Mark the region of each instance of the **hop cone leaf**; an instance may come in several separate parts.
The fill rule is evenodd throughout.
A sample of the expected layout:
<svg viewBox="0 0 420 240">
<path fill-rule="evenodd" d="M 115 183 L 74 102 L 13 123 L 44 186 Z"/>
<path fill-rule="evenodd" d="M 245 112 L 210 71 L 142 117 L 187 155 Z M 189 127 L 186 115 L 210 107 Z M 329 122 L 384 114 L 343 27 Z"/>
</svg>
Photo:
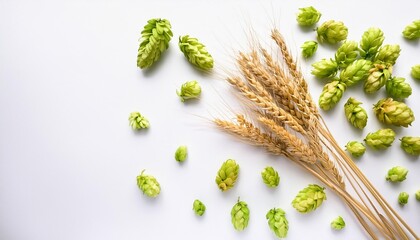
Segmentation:
<svg viewBox="0 0 420 240">
<path fill-rule="evenodd" d="M 317 50 L 318 48 L 318 43 L 315 41 L 305 41 L 301 47 L 302 51 L 302 55 L 306 58 L 308 58 L 312 57 Z"/>
<path fill-rule="evenodd" d="M 321 16 L 321 13 L 314 8 L 315 7 L 309 6 L 311 7 L 299 8 L 296 19 L 299 25 L 304 26 L 310 26 L 318 22 Z"/>
<path fill-rule="evenodd" d="M 368 77 L 365 82 L 364 85 L 364 91 L 367 93 L 373 93 L 377 91 L 385 85 L 387 81 L 391 76 L 392 72 L 392 66 L 390 65 L 378 64 L 374 64 L 374 68 L 370 69 Z"/>
<path fill-rule="evenodd" d="M 408 173 L 408 170 L 405 168 L 400 166 L 396 166 L 388 170 L 388 172 L 386 178 L 387 181 L 396 182 L 401 182 L 405 180 Z"/>
<path fill-rule="evenodd" d="M 221 191 L 226 191 L 232 188 L 234 185 L 238 177 L 239 171 L 239 166 L 236 162 L 235 160 L 229 159 L 223 163 L 217 174 L 216 179 L 216 183 Z"/>
<path fill-rule="evenodd" d="M 391 146 L 395 139 L 395 132 L 391 129 L 382 129 L 375 132 L 371 133 L 368 134 L 364 140 L 367 145 L 376 150 L 383 149 L 385 149 Z"/>
<path fill-rule="evenodd" d="M 391 98 L 387 98 L 385 99 L 379 100 L 377 104 L 373 108 L 376 115 L 380 122 L 387 124 L 391 124 L 395 126 L 399 126 L 408 127 L 415 119 L 413 111 L 408 107 L 405 103 L 396 101 Z"/>
<path fill-rule="evenodd" d="M 231 211 L 231 220 L 233 225 L 236 230 L 241 231 L 245 229 L 248 225 L 250 214 L 249 208 L 248 208 L 247 204 L 243 201 L 239 201 L 239 198 L 238 201 L 233 207 Z"/>
<path fill-rule="evenodd" d="M 342 97 L 343 94 L 346 89 L 346 85 L 345 84 L 338 81 L 334 81 L 325 85 L 321 94 L 319 98 L 319 106 L 324 110 L 328 110 L 334 107 L 339 101 Z"/>
<path fill-rule="evenodd" d="M 279 185 L 280 179 L 278 172 L 272 167 L 266 167 L 261 173 L 262 178 L 264 182 L 268 187 L 273 188 L 278 186 Z"/>
<path fill-rule="evenodd" d="M 345 227 L 345 223 L 344 219 L 340 216 L 339 216 L 331 222 L 331 227 L 336 230 L 340 230 L 344 228 Z"/>
<path fill-rule="evenodd" d="M 344 68 L 348 66 L 348 65 L 356 60 L 358 55 L 358 43 L 354 41 L 346 41 L 338 48 L 335 54 L 335 59 L 338 64 L 339 67 Z"/>
<path fill-rule="evenodd" d="M 420 64 L 416 65 L 411 68 L 411 74 L 414 79 L 420 80 Z"/>
<path fill-rule="evenodd" d="M 160 185 L 154 176 L 146 175 L 144 173 L 145 170 L 144 169 L 138 177 L 137 175 L 137 184 L 144 194 L 148 196 L 153 198 L 158 196 L 161 190 Z"/>
<path fill-rule="evenodd" d="M 200 200 L 196 199 L 193 203 L 193 209 L 196 215 L 201 216 L 205 213 L 206 209 L 206 207 Z"/>
<path fill-rule="evenodd" d="M 208 52 L 203 44 L 199 42 L 197 38 L 193 38 L 188 35 L 184 35 L 186 36 L 179 37 L 179 46 L 181 51 L 182 51 L 189 62 L 198 68 L 202 70 L 209 70 L 213 68 L 214 61 L 212 56 Z"/>
<path fill-rule="evenodd" d="M 266 219 L 268 220 L 268 224 L 270 228 L 278 238 L 286 238 L 287 236 L 288 231 L 289 227 L 288 220 L 286 219 L 285 212 L 280 208 L 274 208 L 270 210 L 269 210 L 267 214 L 266 215 Z"/>
<path fill-rule="evenodd" d="M 360 59 L 353 62 L 344 69 L 340 74 L 340 81 L 344 83 L 345 85 L 349 87 L 354 85 L 361 81 L 362 81 L 366 80 L 369 75 L 369 72 L 372 67 L 372 63 L 370 61 L 362 59 Z"/>
<path fill-rule="evenodd" d="M 175 154 L 175 160 L 179 162 L 184 162 L 186 160 L 188 153 L 188 151 L 187 146 L 186 146 L 182 145 L 184 146 L 179 146 L 176 151 Z"/>
<path fill-rule="evenodd" d="M 348 28 L 340 21 L 329 20 L 329 21 L 324 22 L 321 26 L 317 28 L 317 35 L 319 42 L 323 43 L 326 42 L 331 44 L 335 44 L 346 39 L 348 34 Z"/>
<path fill-rule="evenodd" d="M 401 192 L 398 197 L 398 201 L 400 205 L 404 205 L 408 203 L 409 195 L 407 192 Z"/>
<path fill-rule="evenodd" d="M 363 33 L 362 38 L 360 42 L 360 46 L 359 51 L 362 58 L 369 59 L 373 58 L 377 53 L 383 42 L 385 37 L 381 29 L 377 28 L 369 28 L 368 30 Z"/>
<path fill-rule="evenodd" d="M 416 137 L 406 136 L 400 139 L 401 143 L 401 148 L 407 153 L 413 155 L 420 155 L 420 137 Z"/>
<path fill-rule="evenodd" d="M 366 110 L 361 107 L 361 102 L 351 97 L 350 97 L 344 106 L 345 115 L 347 119 L 353 126 L 357 128 L 362 129 L 367 125 L 368 116 Z"/>
<path fill-rule="evenodd" d="M 366 147 L 361 143 L 357 141 L 351 141 L 346 144 L 346 150 L 355 157 L 359 157 L 363 155 L 365 153 L 366 149 Z"/>
<path fill-rule="evenodd" d="M 143 31 L 141 32 L 142 38 L 138 51 L 137 66 L 143 69 L 149 67 L 160 58 L 161 54 L 169 47 L 169 43 L 173 35 L 170 22 L 168 20 L 156 18 L 157 19 L 150 19 L 144 27 Z"/>
<path fill-rule="evenodd" d="M 409 83 L 405 82 L 405 78 L 397 77 L 391 77 L 386 83 L 386 91 L 390 96 L 394 98 L 401 99 L 408 98 L 412 93 L 412 89 Z"/>
<path fill-rule="evenodd" d="M 143 128 L 148 128 L 149 126 L 150 125 L 148 120 L 142 115 L 138 112 L 132 112 L 129 117 L 129 123 L 132 128 L 132 129 L 136 130 L 145 129 Z"/>
<path fill-rule="evenodd" d="M 415 20 L 410 24 L 406 26 L 402 33 L 405 38 L 411 40 L 420 38 L 420 20 Z"/>
<path fill-rule="evenodd" d="M 338 70 L 338 66 L 335 60 L 329 59 L 323 59 L 319 61 L 312 64 L 312 69 L 311 74 L 319 78 L 327 78 L 335 76 Z"/>
<path fill-rule="evenodd" d="M 189 81 L 184 83 L 181 87 L 181 89 L 176 91 L 182 102 L 185 102 L 186 100 L 193 99 L 198 99 L 201 94 L 201 88 L 198 82 L 194 80 L 195 81 Z"/>
<path fill-rule="evenodd" d="M 310 184 L 310 185 L 299 192 L 295 198 L 292 202 L 292 206 L 298 211 L 301 213 L 308 213 L 317 209 L 322 204 L 325 199 L 326 201 L 326 195 L 324 191 L 325 188 L 319 186 L 315 184 Z"/>
<path fill-rule="evenodd" d="M 379 50 L 376 56 L 375 57 L 375 62 L 394 65 L 400 54 L 401 49 L 399 45 L 395 44 L 397 45 L 385 45 L 379 49 Z"/>
</svg>

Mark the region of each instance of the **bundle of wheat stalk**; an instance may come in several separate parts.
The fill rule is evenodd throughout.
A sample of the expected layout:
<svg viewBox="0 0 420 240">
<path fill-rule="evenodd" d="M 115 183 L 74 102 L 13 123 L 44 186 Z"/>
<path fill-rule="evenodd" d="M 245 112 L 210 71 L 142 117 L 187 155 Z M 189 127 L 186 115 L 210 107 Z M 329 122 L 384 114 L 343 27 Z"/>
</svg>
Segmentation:
<svg viewBox="0 0 420 240">
<path fill-rule="evenodd" d="M 235 61 L 239 69 L 225 79 L 243 96 L 250 113 L 246 115 L 238 114 L 235 120 L 214 119 L 214 123 L 225 131 L 247 140 L 252 144 L 263 147 L 269 152 L 276 155 L 283 155 L 303 168 L 327 186 L 343 200 L 355 215 L 366 232 L 373 239 L 383 238 L 388 239 L 418 239 L 417 235 L 386 201 L 338 144 L 330 132 L 309 92 L 307 84 L 300 70 L 288 49 L 283 37 L 278 30 L 274 29 L 270 34 L 278 48 L 274 56 L 261 46 L 253 47 L 248 53 L 238 52 Z"/>
</svg>

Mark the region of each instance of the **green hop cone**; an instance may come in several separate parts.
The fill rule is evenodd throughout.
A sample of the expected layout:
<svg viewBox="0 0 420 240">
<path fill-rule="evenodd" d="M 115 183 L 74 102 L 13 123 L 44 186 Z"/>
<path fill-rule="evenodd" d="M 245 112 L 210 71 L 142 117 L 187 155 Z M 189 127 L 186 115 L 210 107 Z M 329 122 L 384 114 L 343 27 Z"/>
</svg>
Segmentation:
<svg viewBox="0 0 420 240">
<path fill-rule="evenodd" d="M 415 119 L 413 111 L 408 107 L 405 103 L 396 101 L 391 98 L 386 98 L 378 101 L 378 103 L 373 107 L 375 114 L 380 122 L 387 124 L 391 124 L 395 126 L 399 126 L 408 127 Z"/>
<path fill-rule="evenodd" d="M 233 225 L 236 230 L 241 231 L 245 229 L 248 225 L 250 214 L 249 208 L 248 208 L 247 204 L 243 201 L 239 201 L 239 198 L 238 201 L 232 208 L 231 213 L 231 221 Z"/>
<path fill-rule="evenodd" d="M 407 153 L 413 155 L 420 155 L 420 137 L 416 137 L 407 136 L 400 138 L 401 144 L 401 148 Z"/>
<path fill-rule="evenodd" d="M 381 46 L 385 38 L 383 33 L 381 29 L 372 27 L 363 33 L 362 38 L 360 42 L 360 46 L 359 50 L 361 57 L 367 59 L 371 59 L 377 54 L 378 50 Z"/>
<path fill-rule="evenodd" d="M 138 177 L 137 175 L 137 183 L 138 187 L 142 190 L 143 194 L 144 194 L 150 197 L 154 198 L 158 196 L 161 190 L 159 182 L 157 181 L 155 177 L 149 175 L 145 175 L 144 172 L 145 171 L 144 169 Z"/>
<path fill-rule="evenodd" d="M 346 144 L 346 149 L 351 155 L 355 157 L 359 157 L 361 156 L 365 153 L 366 149 L 366 148 L 363 144 L 363 143 L 356 141 L 351 141 Z"/>
<path fill-rule="evenodd" d="M 321 25 L 321 26 L 317 28 L 317 36 L 320 43 L 322 43 L 326 42 L 331 44 L 335 44 L 342 41 L 346 39 L 348 34 L 348 28 L 340 21 L 330 20 L 325 22 Z"/>
<path fill-rule="evenodd" d="M 206 209 L 206 207 L 200 200 L 196 199 L 193 203 L 193 211 L 194 211 L 196 215 L 201 216 L 205 213 Z"/>
<path fill-rule="evenodd" d="M 372 133 L 368 133 L 364 140 L 367 145 L 376 150 L 385 149 L 391 146 L 395 139 L 395 132 L 391 129 L 381 129 L 377 131 Z"/>
<path fill-rule="evenodd" d="M 319 61 L 312 64 L 312 69 L 311 74 L 319 78 L 327 78 L 334 77 L 336 74 L 338 70 L 338 66 L 335 60 L 329 59 L 323 59 Z"/>
<path fill-rule="evenodd" d="M 398 197 L 398 200 L 399 204 L 403 206 L 408 203 L 409 195 L 407 192 L 401 192 Z"/>
<path fill-rule="evenodd" d="M 410 24 L 406 26 L 402 33 L 405 38 L 411 40 L 420 38 L 420 20 L 415 20 Z"/>
<path fill-rule="evenodd" d="M 364 91 L 367 93 L 373 93 L 377 91 L 385 85 L 387 81 L 391 76 L 392 72 L 392 68 L 393 69 L 391 65 L 378 64 L 374 64 L 374 68 L 370 69 L 369 74 L 364 84 Z"/>
<path fill-rule="evenodd" d="M 299 25 L 304 26 L 310 26 L 318 22 L 321 16 L 321 13 L 314 8 L 315 7 L 309 6 L 311 7 L 299 8 L 296 19 Z"/>
<path fill-rule="evenodd" d="M 182 51 L 189 62 L 198 68 L 205 71 L 209 70 L 213 68 L 214 62 L 213 57 L 208 52 L 203 44 L 199 42 L 197 38 L 188 37 L 190 36 L 188 35 L 184 35 L 186 36 L 179 37 L 179 46 L 181 51 Z"/>
<path fill-rule="evenodd" d="M 263 181 L 268 187 L 273 188 L 278 186 L 280 181 L 280 178 L 278 172 L 272 167 L 266 167 L 261 173 L 261 174 Z"/>
<path fill-rule="evenodd" d="M 362 103 L 351 97 L 350 97 L 344 106 L 344 109 L 345 115 L 347 119 L 353 126 L 357 128 L 362 129 L 367 125 L 368 116 L 366 110 L 360 106 Z"/>
<path fill-rule="evenodd" d="M 310 185 L 299 192 L 295 198 L 292 202 L 292 206 L 298 211 L 301 213 L 308 213 L 317 209 L 322 204 L 325 199 L 326 201 L 326 195 L 324 191 L 325 188 L 319 186 L 315 184 L 310 184 Z"/>
<path fill-rule="evenodd" d="M 319 98 L 319 106 L 324 110 L 329 110 L 335 106 L 340 100 L 341 99 L 343 94 L 346 89 L 346 85 L 345 84 L 340 82 L 341 81 L 334 81 L 325 85 L 321 94 Z"/>
<path fill-rule="evenodd" d="M 288 221 L 286 217 L 286 213 L 280 208 L 274 208 L 270 210 L 269 210 L 267 214 L 266 215 L 266 219 L 268 220 L 268 224 L 270 228 L 278 238 L 286 238 L 287 236 L 288 231 L 289 227 Z"/>
<path fill-rule="evenodd" d="M 410 84 L 405 81 L 405 78 L 397 77 L 391 77 L 386 83 L 386 90 L 387 94 L 394 98 L 398 99 L 402 99 L 407 98 L 412 94 L 412 89 L 410 85 Z"/>
<path fill-rule="evenodd" d="M 143 128 L 148 128 L 149 126 L 150 125 L 148 120 L 142 115 L 138 112 L 131 112 L 129 118 L 129 124 L 132 128 L 132 129 L 136 130 L 145 129 Z"/>
<path fill-rule="evenodd" d="M 356 60 L 358 56 L 358 43 L 354 41 L 346 41 L 338 48 L 335 54 L 335 59 L 338 64 L 339 67 L 344 68 L 348 66 L 348 65 Z"/>
<path fill-rule="evenodd" d="M 176 151 L 175 154 L 175 160 L 179 162 L 184 162 L 186 160 L 188 153 L 187 146 L 179 146 Z"/>
<path fill-rule="evenodd" d="M 361 81 L 362 81 L 366 80 L 369 75 L 369 72 L 372 67 L 372 63 L 370 61 L 363 59 L 358 59 L 346 67 L 340 74 L 340 81 L 345 84 L 349 87 L 354 85 Z"/>
<path fill-rule="evenodd" d="M 162 53 L 169 47 L 169 43 L 173 35 L 170 22 L 168 20 L 156 18 L 157 19 L 150 19 L 146 25 L 141 33 L 142 37 L 140 45 L 138 51 L 137 62 L 137 66 L 141 68 L 147 68 L 151 66 L 154 62 L 158 61 Z"/>
<path fill-rule="evenodd" d="M 308 58 L 312 57 L 317 50 L 318 48 L 318 43 L 315 41 L 307 41 L 303 43 L 301 47 L 302 51 L 302 55 L 306 58 Z"/>
<path fill-rule="evenodd" d="M 198 82 L 194 80 L 195 81 L 189 81 L 184 83 L 181 87 L 181 89 L 176 91 L 177 94 L 180 98 L 182 102 L 185 102 L 186 100 L 193 99 L 198 99 L 201 94 L 201 88 Z"/>
<path fill-rule="evenodd" d="M 411 68 L 411 76 L 415 79 L 420 80 L 420 64 L 416 65 Z"/>
<path fill-rule="evenodd" d="M 216 179 L 216 183 L 221 191 L 226 191 L 232 188 L 234 185 L 238 177 L 239 171 L 239 166 L 236 162 L 235 160 L 229 159 L 223 163 L 217 174 Z"/>
<path fill-rule="evenodd" d="M 420 202 L 420 190 L 418 190 L 417 192 L 416 190 L 415 197 L 418 202 L 419 200 Z"/>
<path fill-rule="evenodd" d="M 335 229 L 336 230 L 340 230 L 344 228 L 345 227 L 345 223 L 344 219 L 340 216 L 339 216 L 331 222 L 331 228 Z"/>
<path fill-rule="evenodd" d="M 396 166 L 388 170 L 388 172 L 386 178 L 387 181 L 396 182 L 401 182 L 405 180 L 408 173 L 408 170 L 405 168 L 400 166 Z"/>
<path fill-rule="evenodd" d="M 400 46 L 396 44 L 394 45 L 385 45 L 379 49 L 374 61 L 378 63 L 381 63 L 394 65 L 400 54 L 401 50 Z"/>
</svg>

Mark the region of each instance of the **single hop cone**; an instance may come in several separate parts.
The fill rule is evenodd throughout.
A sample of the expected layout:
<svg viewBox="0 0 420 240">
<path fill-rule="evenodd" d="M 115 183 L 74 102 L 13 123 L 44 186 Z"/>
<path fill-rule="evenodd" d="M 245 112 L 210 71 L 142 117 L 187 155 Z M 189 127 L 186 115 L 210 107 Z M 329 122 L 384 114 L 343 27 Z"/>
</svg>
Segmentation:
<svg viewBox="0 0 420 240">
<path fill-rule="evenodd" d="M 194 81 L 190 81 L 186 82 L 182 85 L 180 90 L 176 90 L 177 95 L 179 96 L 182 102 L 184 102 L 187 100 L 193 99 L 197 99 L 200 97 L 201 93 L 201 88 L 199 84 L 195 79 Z"/>
<path fill-rule="evenodd" d="M 223 163 L 217 174 L 216 179 L 216 183 L 221 191 L 226 191 L 232 188 L 236 182 L 239 172 L 239 166 L 236 162 L 235 160 L 229 159 Z"/>
<path fill-rule="evenodd" d="M 401 182 L 405 180 L 407 176 L 408 172 L 409 171 L 405 168 L 400 166 L 396 166 L 388 170 L 386 178 L 387 181 L 396 182 Z"/>
<path fill-rule="evenodd" d="M 301 47 L 302 51 L 302 55 L 306 58 L 308 58 L 312 57 L 317 50 L 318 48 L 318 43 L 315 41 L 307 41 L 303 43 Z"/>
<path fill-rule="evenodd" d="M 288 221 L 286 217 L 286 213 L 280 208 L 274 208 L 270 210 L 269 210 L 267 214 L 266 215 L 266 219 L 268 220 L 268 224 L 270 228 L 278 238 L 286 238 L 288 233 L 289 225 Z"/>
<path fill-rule="evenodd" d="M 345 223 L 344 219 L 340 216 L 337 217 L 337 218 L 332 221 L 330 225 L 332 226 L 330 227 L 336 230 L 340 230 L 344 228 L 345 227 Z"/>
<path fill-rule="evenodd" d="M 351 97 L 350 97 L 344 106 L 345 115 L 347 119 L 353 126 L 357 128 L 362 129 L 367 125 L 368 116 L 366 110 L 360 106 L 361 102 Z"/>
<path fill-rule="evenodd" d="M 420 64 L 416 65 L 411 68 L 411 75 L 414 79 L 419 80 L 420 80 Z"/>
<path fill-rule="evenodd" d="M 392 72 L 392 67 L 391 65 L 379 64 L 374 64 L 373 68 L 369 70 L 369 74 L 364 84 L 364 91 L 367 93 L 373 93 L 377 91 L 385 85 L 387 81 L 391 76 Z"/>
<path fill-rule="evenodd" d="M 338 48 L 335 54 L 335 59 L 337 63 L 340 68 L 344 68 L 348 66 L 348 65 L 356 60 L 358 56 L 358 43 L 354 41 L 346 41 Z"/>
<path fill-rule="evenodd" d="M 342 41 L 346 39 L 348 34 L 348 28 L 340 21 L 329 20 L 329 21 L 324 22 L 321 26 L 317 28 L 317 36 L 320 43 L 322 43 L 326 42 L 331 44 L 335 44 Z"/>
<path fill-rule="evenodd" d="M 420 20 L 415 20 L 410 24 L 406 26 L 402 33 L 405 38 L 411 40 L 420 38 Z"/>
<path fill-rule="evenodd" d="M 299 25 L 304 26 L 310 26 L 318 22 L 321 16 L 321 13 L 314 8 L 315 7 L 309 6 L 311 7 L 299 8 L 299 12 L 297 14 L 296 19 Z"/>
<path fill-rule="evenodd" d="M 149 175 L 145 175 L 144 172 L 145 171 L 144 169 L 138 177 L 137 175 L 137 184 L 138 186 L 144 194 L 150 197 L 154 198 L 158 196 L 161 190 L 159 182 L 157 181 L 155 177 Z"/>
<path fill-rule="evenodd" d="M 312 64 L 312 69 L 311 74 L 319 78 L 327 78 L 334 77 L 336 74 L 338 70 L 338 66 L 334 59 L 323 59 L 319 61 Z"/>
<path fill-rule="evenodd" d="M 236 230 L 241 231 L 245 229 L 248 225 L 250 214 L 249 208 L 248 208 L 247 204 L 243 201 L 239 201 L 239 198 L 238 201 L 232 208 L 231 213 L 231 221 L 233 225 Z"/>
<path fill-rule="evenodd" d="M 138 51 L 137 62 L 137 66 L 141 68 L 147 68 L 151 66 L 154 62 L 158 61 L 162 53 L 169 47 L 169 43 L 173 35 L 170 22 L 168 20 L 156 18 L 157 19 L 150 19 L 146 25 L 141 33 L 142 37 L 140 45 Z"/>
<path fill-rule="evenodd" d="M 400 139 L 401 143 L 401 148 L 407 153 L 413 155 L 420 155 L 420 137 L 416 137 L 406 136 Z"/>
<path fill-rule="evenodd" d="M 398 200 L 399 204 L 403 206 L 408 203 L 409 195 L 407 192 L 401 192 L 398 197 Z"/>
<path fill-rule="evenodd" d="M 361 143 L 357 141 L 351 141 L 346 144 L 346 149 L 351 155 L 355 157 L 359 157 L 363 155 L 365 153 L 366 149 L 366 147 Z"/>
<path fill-rule="evenodd" d="M 405 81 L 405 78 L 397 77 L 391 77 L 386 83 L 386 91 L 388 95 L 392 97 L 397 99 L 401 99 L 408 98 L 412 93 L 412 89 L 410 85 L 410 84 Z"/>
<path fill-rule="evenodd" d="M 346 85 L 345 84 L 340 82 L 341 81 L 334 81 L 325 85 L 321 94 L 319 98 L 319 106 L 324 110 L 329 110 L 335 106 L 340 100 L 341 99 L 343 94 L 346 89 Z"/>
<path fill-rule="evenodd" d="M 373 108 L 376 115 L 380 122 L 387 124 L 390 124 L 395 126 L 399 126 L 408 127 L 415 119 L 413 111 L 408 107 L 405 103 L 396 101 L 391 98 L 386 98 L 378 101 L 378 102 Z"/>
<path fill-rule="evenodd" d="M 133 130 L 138 130 L 148 128 L 150 125 L 148 119 L 145 118 L 141 113 L 137 112 L 131 112 L 129 118 L 129 123 Z"/>
<path fill-rule="evenodd" d="M 396 44 L 397 45 L 385 45 L 379 49 L 374 61 L 378 63 L 380 63 L 394 65 L 400 54 L 401 50 L 400 46 Z"/>
<path fill-rule="evenodd" d="M 203 44 L 199 42 L 197 38 L 193 38 L 188 35 L 184 35 L 186 36 L 179 37 L 179 46 L 181 51 L 182 51 L 189 62 L 198 68 L 205 71 L 209 70 L 213 68 L 214 61 L 212 56 L 210 54 L 206 49 L 206 48 Z"/>
<path fill-rule="evenodd" d="M 301 213 L 308 213 L 313 211 L 317 209 L 322 204 L 325 199 L 326 201 L 326 195 L 324 191 L 325 188 L 319 186 L 315 184 L 310 184 L 309 186 L 300 191 L 292 202 L 292 206 L 298 211 Z"/>
<path fill-rule="evenodd" d="M 364 140 L 367 145 L 376 150 L 385 149 L 391 146 L 395 139 L 395 132 L 391 129 L 381 129 L 377 131 L 372 133 L 368 133 Z"/>
<path fill-rule="evenodd" d="M 206 207 L 200 200 L 196 199 L 193 203 L 193 209 L 196 215 L 201 216 L 205 213 L 206 209 Z"/>
<path fill-rule="evenodd" d="M 369 72 L 372 67 L 372 63 L 370 61 L 362 59 L 360 59 L 353 62 L 344 69 L 340 74 L 340 81 L 346 85 L 348 87 L 352 86 L 358 83 L 358 82 L 366 80 L 369 75 Z"/>
<path fill-rule="evenodd" d="M 280 178 L 278 172 L 272 167 L 266 167 L 261 173 L 261 174 L 263 181 L 268 187 L 273 188 L 278 186 L 280 181 Z"/>
<path fill-rule="evenodd" d="M 381 29 L 377 28 L 369 28 L 368 30 L 363 33 L 362 38 L 360 42 L 360 49 L 359 47 L 360 56 L 365 59 L 372 59 L 377 53 L 383 42 L 385 38 L 383 33 Z"/>
</svg>

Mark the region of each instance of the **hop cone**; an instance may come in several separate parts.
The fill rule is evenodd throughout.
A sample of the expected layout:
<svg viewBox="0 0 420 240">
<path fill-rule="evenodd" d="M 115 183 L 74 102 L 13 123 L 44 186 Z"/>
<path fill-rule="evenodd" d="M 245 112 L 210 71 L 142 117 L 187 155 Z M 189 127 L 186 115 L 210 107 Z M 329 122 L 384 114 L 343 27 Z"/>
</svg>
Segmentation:
<svg viewBox="0 0 420 240">
<path fill-rule="evenodd" d="M 188 37 L 190 36 L 188 35 L 184 35 L 186 36 L 179 37 L 179 45 L 180 49 L 191 64 L 202 70 L 209 70 L 213 68 L 214 61 L 212 57 L 208 52 L 203 44 L 199 42 L 197 38 Z"/>
<path fill-rule="evenodd" d="M 416 190 L 415 196 L 417 201 L 420 201 L 420 190 L 418 190 L 417 192 Z"/>
<path fill-rule="evenodd" d="M 374 64 L 374 68 L 370 69 L 368 77 L 365 82 L 364 85 L 364 91 L 367 93 L 373 93 L 377 91 L 385 85 L 387 80 L 391 77 L 392 71 L 392 66 L 389 65 L 387 66 L 383 64 Z"/>
<path fill-rule="evenodd" d="M 387 181 L 396 182 L 401 182 L 405 180 L 408 173 L 408 170 L 405 168 L 400 166 L 396 166 L 388 170 L 388 172 L 386 178 Z"/>
<path fill-rule="evenodd" d="M 324 22 L 321 26 L 317 28 L 317 35 L 319 42 L 324 43 L 322 42 L 327 42 L 331 44 L 333 44 L 337 43 L 346 39 L 348 34 L 348 30 L 346 26 L 340 21 L 329 20 L 329 21 Z"/>
<path fill-rule="evenodd" d="M 387 98 L 385 99 L 379 100 L 377 104 L 373 108 L 376 115 L 379 120 L 380 121 L 386 124 L 391 124 L 395 126 L 399 126 L 408 127 L 415 119 L 413 111 L 408 107 L 405 103 L 396 101 L 391 98 Z"/>
<path fill-rule="evenodd" d="M 319 99 L 319 106 L 324 110 L 328 110 L 335 106 L 339 101 L 342 97 L 343 94 L 346 89 L 346 85 L 338 81 L 334 81 L 325 85 Z"/>
<path fill-rule="evenodd" d="M 381 29 L 377 28 L 369 28 L 368 30 L 363 33 L 362 38 L 360 42 L 360 46 L 359 51 L 362 58 L 369 59 L 373 58 L 377 53 L 383 42 L 385 37 Z"/>
<path fill-rule="evenodd" d="M 310 184 L 309 186 L 300 191 L 292 202 L 292 206 L 298 211 L 301 213 L 308 213 L 317 209 L 322 204 L 325 199 L 326 201 L 326 195 L 324 191 L 325 188 L 319 186 L 315 184 Z"/>
<path fill-rule="evenodd" d="M 135 130 L 139 130 L 144 128 L 148 128 L 149 126 L 150 125 L 148 120 L 142 115 L 138 112 L 132 112 L 129 117 L 129 123 L 131 127 Z"/>
<path fill-rule="evenodd" d="M 268 220 L 268 224 L 270 228 L 278 238 L 285 238 L 287 237 L 288 229 L 289 229 L 288 220 L 286 219 L 285 212 L 280 208 L 274 208 L 270 210 L 269 210 L 267 214 L 266 215 L 266 219 Z"/>
<path fill-rule="evenodd" d="M 357 141 L 351 141 L 346 144 L 346 150 L 355 157 L 359 157 L 363 155 L 365 153 L 366 149 L 366 147 L 361 143 Z"/>
<path fill-rule="evenodd" d="M 249 209 L 247 205 L 244 201 L 239 201 L 238 199 L 238 201 L 233 207 L 231 211 L 231 220 L 233 225 L 236 230 L 241 231 L 245 229 L 248 225 L 250 214 L 250 213 Z"/>
<path fill-rule="evenodd" d="M 273 188 L 278 186 L 280 181 L 280 178 L 277 171 L 272 167 L 266 167 L 261 173 L 262 178 L 265 184 L 269 187 Z"/>
<path fill-rule="evenodd" d="M 314 55 L 318 48 L 318 43 L 315 41 L 305 41 L 301 47 L 302 51 L 302 55 L 306 58 L 308 58 Z"/>
<path fill-rule="evenodd" d="M 403 99 L 409 97 L 412 93 L 412 89 L 409 83 L 405 82 L 405 78 L 395 77 L 391 77 L 386 83 L 386 91 L 391 97 L 399 99 Z"/>
<path fill-rule="evenodd" d="M 161 190 L 160 185 L 154 176 L 146 175 L 144 173 L 145 170 L 144 169 L 138 177 L 137 175 L 137 184 L 144 194 L 148 196 L 153 198 L 158 196 Z"/>
<path fill-rule="evenodd" d="M 138 50 L 137 66 L 143 69 L 149 67 L 160 58 L 161 54 L 169 47 L 169 42 L 173 35 L 171 29 L 171 25 L 169 21 L 165 19 L 155 18 L 157 19 L 150 19 L 146 25 L 141 33 L 142 37 L 141 43 Z"/>
<path fill-rule="evenodd" d="M 354 41 L 346 41 L 338 48 L 336 53 L 335 54 L 335 59 L 338 64 L 339 67 L 344 68 L 348 66 L 348 65 L 356 60 L 358 55 L 358 43 Z"/>
<path fill-rule="evenodd" d="M 414 79 L 420 80 L 420 64 L 416 65 L 411 68 L 411 74 Z"/>
<path fill-rule="evenodd" d="M 206 207 L 200 200 L 196 199 L 193 203 L 193 209 L 196 215 L 201 216 L 205 213 L 206 209 Z"/>
<path fill-rule="evenodd" d="M 239 171 L 239 165 L 234 161 L 236 160 L 229 159 L 223 163 L 217 174 L 216 179 L 216 183 L 221 191 L 226 191 L 230 189 L 234 186 L 234 185 L 238 177 Z"/>
<path fill-rule="evenodd" d="M 386 64 L 394 65 L 400 54 L 401 49 L 399 45 L 384 45 L 384 46 L 380 48 L 375 58 L 375 62 L 378 62 Z"/>
<path fill-rule="evenodd" d="M 409 195 L 407 192 L 401 192 L 398 197 L 398 200 L 399 204 L 404 205 L 408 203 Z"/>
<path fill-rule="evenodd" d="M 401 143 L 401 148 L 407 153 L 413 155 L 420 155 L 420 137 L 414 137 L 406 136 L 400 139 Z"/>
<path fill-rule="evenodd" d="M 174 156 L 176 161 L 180 162 L 184 162 L 186 159 L 188 155 L 188 150 L 187 146 L 183 145 L 181 146 L 179 146 L 175 152 L 175 155 Z"/>
<path fill-rule="evenodd" d="M 411 39 L 416 39 L 420 38 L 420 20 L 416 20 L 411 23 L 412 24 L 407 25 L 402 33 L 405 38 L 408 39 L 413 40 Z"/>
<path fill-rule="evenodd" d="M 321 16 L 321 13 L 314 8 L 315 7 L 309 6 L 311 7 L 299 8 L 296 19 L 299 25 L 304 26 L 310 26 L 318 22 Z"/>
<path fill-rule="evenodd" d="M 362 81 L 366 80 L 369 74 L 370 69 L 372 68 L 372 64 L 369 60 L 360 59 L 353 62 L 344 69 L 340 74 L 340 81 L 344 83 L 345 85 L 349 87 L 354 85 L 361 81 Z"/>
<path fill-rule="evenodd" d="M 345 227 L 345 223 L 344 219 L 340 216 L 339 216 L 331 222 L 331 227 L 336 230 L 340 230 L 344 228 Z"/>
<path fill-rule="evenodd" d="M 351 97 L 350 97 L 344 106 L 345 115 L 347 119 L 353 126 L 357 128 L 362 129 L 367 125 L 368 116 L 365 109 L 364 109 L 360 106 L 361 102 Z"/>
<path fill-rule="evenodd" d="M 372 148 L 377 150 L 381 149 L 385 149 L 391 146 L 395 139 L 395 132 L 391 129 L 382 129 L 375 132 L 371 133 L 368 134 L 364 140 L 366 144 Z"/>
<path fill-rule="evenodd" d="M 186 100 L 193 99 L 198 99 L 201 94 L 201 88 L 198 82 L 194 80 L 195 81 L 189 81 L 184 83 L 181 87 L 180 91 L 177 90 L 176 92 L 177 94 L 180 98 L 182 102 L 185 102 Z"/>
<path fill-rule="evenodd" d="M 338 70 L 338 66 L 336 62 L 334 60 L 330 59 L 323 59 L 319 61 L 312 64 L 312 69 L 311 74 L 319 78 L 327 78 L 335 76 Z"/>
</svg>

